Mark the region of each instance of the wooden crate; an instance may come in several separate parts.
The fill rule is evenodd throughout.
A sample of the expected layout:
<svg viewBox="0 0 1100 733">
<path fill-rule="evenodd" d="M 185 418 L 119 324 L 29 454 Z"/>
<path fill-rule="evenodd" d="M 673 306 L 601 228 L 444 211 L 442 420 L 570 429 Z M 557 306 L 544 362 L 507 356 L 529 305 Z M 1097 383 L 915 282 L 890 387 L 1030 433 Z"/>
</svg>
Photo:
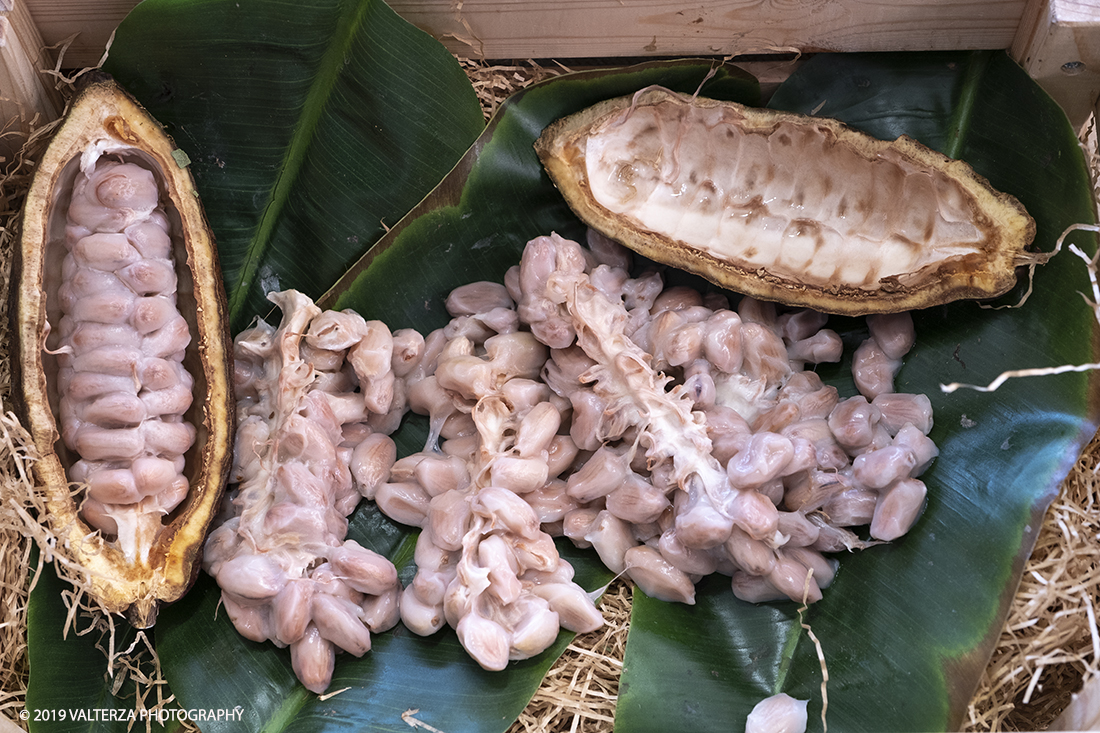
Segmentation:
<svg viewBox="0 0 1100 733">
<path fill-rule="evenodd" d="M 755 55 L 788 52 L 983 49 L 1006 49 L 1060 103 L 1075 126 L 1079 128 L 1096 108 L 1100 94 L 1100 0 L 798 0 L 782 3 L 747 0 L 701 0 L 691 3 L 668 0 L 562 0 L 553 4 L 517 0 L 391 0 L 391 6 L 406 19 L 436 37 L 457 55 L 487 59 L 560 59 L 697 55 Z M 0 0 L 0 119 L 9 122 L 35 114 L 56 115 L 58 100 L 36 70 L 53 67 L 60 49 L 67 44 L 62 61 L 67 68 L 94 66 L 101 60 L 113 30 L 137 0 Z"/>
<path fill-rule="evenodd" d="M 1100 0 L 791 0 L 782 3 L 753 0 L 699 0 L 693 4 L 666 0 L 561 0 L 552 4 L 508 0 L 390 0 L 390 5 L 405 19 L 437 38 L 456 55 L 491 60 L 556 59 L 560 60 L 687 56 L 786 57 L 793 52 L 1004 49 L 1063 107 L 1074 127 L 1080 127 L 1094 112 L 1100 121 Z M 99 64 L 114 29 L 139 0 L 0 0 L 0 133 L 58 115 L 62 102 L 46 69 L 54 69 L 63 49 L 62 66 L 71 70 Z M 790 65 L 757 61 L 749 68 L 772 82 L 782 79 Z M 0 135 L 0 170 L 20 139 Z"/>
</svg>

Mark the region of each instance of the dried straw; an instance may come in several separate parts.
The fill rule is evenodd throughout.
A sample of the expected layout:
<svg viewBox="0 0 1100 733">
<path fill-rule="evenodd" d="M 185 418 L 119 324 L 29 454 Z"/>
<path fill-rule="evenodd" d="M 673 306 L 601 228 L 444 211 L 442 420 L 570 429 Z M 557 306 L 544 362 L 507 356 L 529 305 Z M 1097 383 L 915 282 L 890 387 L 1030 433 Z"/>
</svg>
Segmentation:
<svg viewBox="0 0 1100 733">
<path fill-rule="evenodd" d="M 39 125 L 35 119 L 26 130 L 8 130 L 6 137 L 20 137 L 19 153 L 5 164 L 0 174 L 0 270 L 3 274 L 4 292 L 0 294 L 0 720 L 18 720 L 18 714 L 24 707 L 28 669 L 26 642 L 26 619 L 31 573 L 31 541 L 25 522 L 28 502 L 34 493 L 29 475 L 30 465 L 35 458 L 32 439 L 9 409 L 11 386 L 9 347 L 10 342 L 7 288 L 12 280 L 10 271 L 17 234 L 17 219 L 33 170 L 33 162 L 40 154 L 53 125 Z"/>
<path fill-rule="evenodd" d="M 541 686 L 527 707 L 510 729 L 508 733 L 542 733 L 546 731 L 568 731 L 572 733 L 590 733 L 612 730 L 631 608 L 632 585 L 628 581 L 616 580 L 600 599 L 599 607 L 605 618 L 605 625 L 596 631 L 576 637 L 545 677 Z"/>
<path fill-rule="evenodd" d="M 1100 515 L 1096 514 L 1100 499 L 1100 439 L 1093 439 L 1064 483 L 1060 496 L 1049 509 L 1035 549 L 1029 561 L 996 650 L 982 677 L 979 690 L 969 706 L 968 731 L 1045 730 L 1069 702 L 1070 695 L 1080 687 L 1086 670 L 1095 673 L 1100 663 L 1100 635 L 1097 631 L 1096 610 L 1100 603 Z"/>
<path fill-rule="evenodd" d="M 29 437 L 12 415 L 6 413 L 0 416 L 0 500 L 3 504 L 0 508 L 0 716 L 15 720 L 24 706 L 28 668 L 26 644 L 26 611 L 28 596 L 28 576 L 31 566 L 30 543 L 22 533 L 22 521 L 9 506 L 9 487 L 18 485 L 30 487 L 18 470 L 26 463 L 26 450 L 30 442 Z"/>
<path fill-rule="evenodd" d="M 532 59 L 520 64 L 504 65 L 487 63 L 467 58 L 459 58 L 460 63 L 468 76 L 476 93 L 486 119 L 490 118 L 505 99 L 515 92 L 530 85 L 569 71 L 565 66 L 555 63 L 555 67 L 544 67 Z"/>
</svg>

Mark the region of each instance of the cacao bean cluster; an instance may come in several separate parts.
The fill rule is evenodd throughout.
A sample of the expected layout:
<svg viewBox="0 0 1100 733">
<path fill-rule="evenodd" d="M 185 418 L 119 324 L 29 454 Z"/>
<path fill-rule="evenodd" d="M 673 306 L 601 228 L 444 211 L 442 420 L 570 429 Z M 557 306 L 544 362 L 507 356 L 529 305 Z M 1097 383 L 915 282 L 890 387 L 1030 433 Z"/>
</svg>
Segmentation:
<svg viewBox="0 0 1100 733">
<path fill-rule="evenodd" d="M 321 311 L 310 299 L 294 290 L 271 295 L 284 314 L 278 329 L 261 321 L 235 339 L 234 388 L 237 398 L 238 427 L 231 480 L 237 484 L 221 522 L 206 540 L 203 564 L 222 589 L 222 603 L 238 631 L 247 638 L 290 647 L 293 670 L 308 690 L 323 692 L 330 683 L 338 649 L 360 657 L 371 648 L 371 634 L 387 630 L 397 623 L 400 588 L 395 567 L 387 558 L 346 538 L 348 519 L 365 490 L 352 473 L 353 457 L 365 441 L 374 451 L 377 470 L 386 471 L 397 451 L 388 435 L 374 430 L 392 411 L 403 412 L 392 363 L 408 356 L 386 326 L 349 312 Z"/>
<path fill-rule="evenodd" d="M 445 299 L 450 322 L 424 336 L 412 329 L 395 331 L 350 311 L 321 311 L 303 295 L 292 290 L 270 296 L 284 312 L 278 329 L 260 322 L 235 341 L 238 432 L 231 511 L 206 543 L 206 569 L 218 579 L 230 617 L 246 637 L 290 646 L 296 672 L 311 690 L 327 687 L 337 649 L 359 655 L 369 649 L 369 634 L 401 622 L 423 636 L 450 625 L 474 660 L 490 671 L 542 652 L 562 629 L 589 631 L 602 625 L 602 617 L 553 543 L 556 536 L 595 550 L 605 565 L 656 598 L 693 604 L 696 581 L 715 572 L 729 576 L 734 594 L 747 601 L 817 601 L 838 570 L 831 553 L 896 539 L 912 526 L 924 503 L 925 487 L 918 477 L 937 455 L 927 397 L 894 393 L 894 378 L 915 337 L 908 314 L 868 317 L 868 337 L 852 356 L 856 394 L 843 398 L 811 369 L 819 363 L 840 361 L 844 344 L 822 314 L 743 297 L 733 308 L 724 294 L 665 284 L 658 270 L 635 271 L 630 252 L 592 231 L 584 246 L 556 235 L 534 238 L 501 283 L 477 282 L 458 287 Z M 347 518 L 363 496 L 397 522 L 421 528 L 415 547 L 416 575 L 403 590 L 389 561 L 346 539 Z M 392 434 L 409 410 L 429 418 L 424 449 L 398 458 Z M 851 530 L 869 524 L 869 540 Z"/>
<path fill-rule="evenodd" d="M 66 247 L 58 298 L 62 316 L 58 324 L 60 343 L 57 352 L 61 435 L 67 447 L 79 456 L 69 471 L 70 480 L 87 483 L 80 514 L 90 526 L 116 538 L 128 559 L 144 559 L 165 516 L 186 498 L 190 485 L 184 474 L 184 455 L 196 441 L 196 428 L 183 417 L 192 404 L 193 378 L 182 364 L 192 334 L 176 303 L 177 280 L 167 217 L 159 201 L 158 183 L 151 170 L 131 162 L 102 158 L 92 170 L 77 173 L 67 214 Z"/>
</svg>

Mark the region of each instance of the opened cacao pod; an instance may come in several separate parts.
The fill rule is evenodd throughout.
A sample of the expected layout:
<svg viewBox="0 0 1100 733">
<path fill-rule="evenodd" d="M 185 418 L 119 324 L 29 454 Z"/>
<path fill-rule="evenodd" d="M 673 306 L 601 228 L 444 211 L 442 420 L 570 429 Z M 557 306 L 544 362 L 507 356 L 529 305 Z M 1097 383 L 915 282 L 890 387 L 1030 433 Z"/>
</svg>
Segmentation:
<svg viewBox="0 0 1100 733">
<path fill-rule="evenodd" d="M 194 581 L 205 533 L 218 508 L 231 464 L 233 425 L 230 343 L 224 288 L 215 245 L 184 157 L 157 122 L 111 79 L 99 74 L 78 91 L 37 169 L 25 204 L 20 245 L 15 254 L 12 296 L 17 321 L 13 374 L 26 428 L 31 432 L 40 458 L 34 464 L 35 482 L 46 508 L 42 518 L 56 538 L 56 549 L 78 567 L 90 593 L 110 612 L 124 613 L 139 629 L 153 624 L 159 605 L 179 599 Z"/>
<path fill-rule="evenodd" d="M 651 87 L 635 95 L 609 100 L 551 124 L 534 146 L 549 175 L 575 213 L 590 226 L 646 256 L 698 274 L 724 287 L 762 299 L 848 315 L 894 312 L 922 308 L 964 298 L 987 298 L 1003 294 L 1016 283 L 1016 266 L 1044 261 L 1045 256 L 1024 251 L 1034 237 L 1035 223 L 1015 198 L 995 190 L 965 162 L 951 159 L 904 136 L 892 141 L 878 140 L 837 121 L 677 94 Z"/>
</svg>

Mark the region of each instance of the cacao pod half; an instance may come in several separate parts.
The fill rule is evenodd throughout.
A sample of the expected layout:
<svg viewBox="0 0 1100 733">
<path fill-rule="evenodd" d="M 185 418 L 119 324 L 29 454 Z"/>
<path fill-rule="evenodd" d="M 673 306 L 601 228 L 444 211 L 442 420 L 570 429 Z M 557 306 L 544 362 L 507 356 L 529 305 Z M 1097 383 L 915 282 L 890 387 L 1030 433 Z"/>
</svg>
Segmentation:
<svg viewBox="0 0 1100 733">
<path fill-rule="evenodd" d="M 535 145 L 540 160 L 573 211 L 588 225 L 648 257 L 698 274 L 721 286 L 759 298 L 831 313 L 859 315 L 925 308 L 959 299 L 980 299 L 1001 295 L 1016 283 L 1016 267 L 1045 261 L 1045 255 L 1025 252 L 1035 233 L 1035 223 L 1016 198 L 995 190 L 965 162 L 948 158 L 905 136 L 893 141 L 879 140 L 833 120 L 678 94 L 650 87 L 632 96 L 608 100 L 548 125 Z"/>
<path fill-rule="evenodd" d="M 110 612 L 124 613 L 136 628 L 152 626 L 161 604 L 179 599 L 193 583 L 206 531 L 217 511 L 231 465 L 234 414 L 231 386 L 232 367 L 225 294 L 216 247 L 185 160 L 163 128 L 113 80 L 99 73 L 76 93 L 33 178 L 23 211 L 21 240 L 14 257 L 12 305 L 17 321 L 12 367 L 22 417 L 40 456 L 33 469 L 45 509 L 43 520 L 56 538 L 56 549 L 81 569 L 89 592 Z"/>
</svg>

